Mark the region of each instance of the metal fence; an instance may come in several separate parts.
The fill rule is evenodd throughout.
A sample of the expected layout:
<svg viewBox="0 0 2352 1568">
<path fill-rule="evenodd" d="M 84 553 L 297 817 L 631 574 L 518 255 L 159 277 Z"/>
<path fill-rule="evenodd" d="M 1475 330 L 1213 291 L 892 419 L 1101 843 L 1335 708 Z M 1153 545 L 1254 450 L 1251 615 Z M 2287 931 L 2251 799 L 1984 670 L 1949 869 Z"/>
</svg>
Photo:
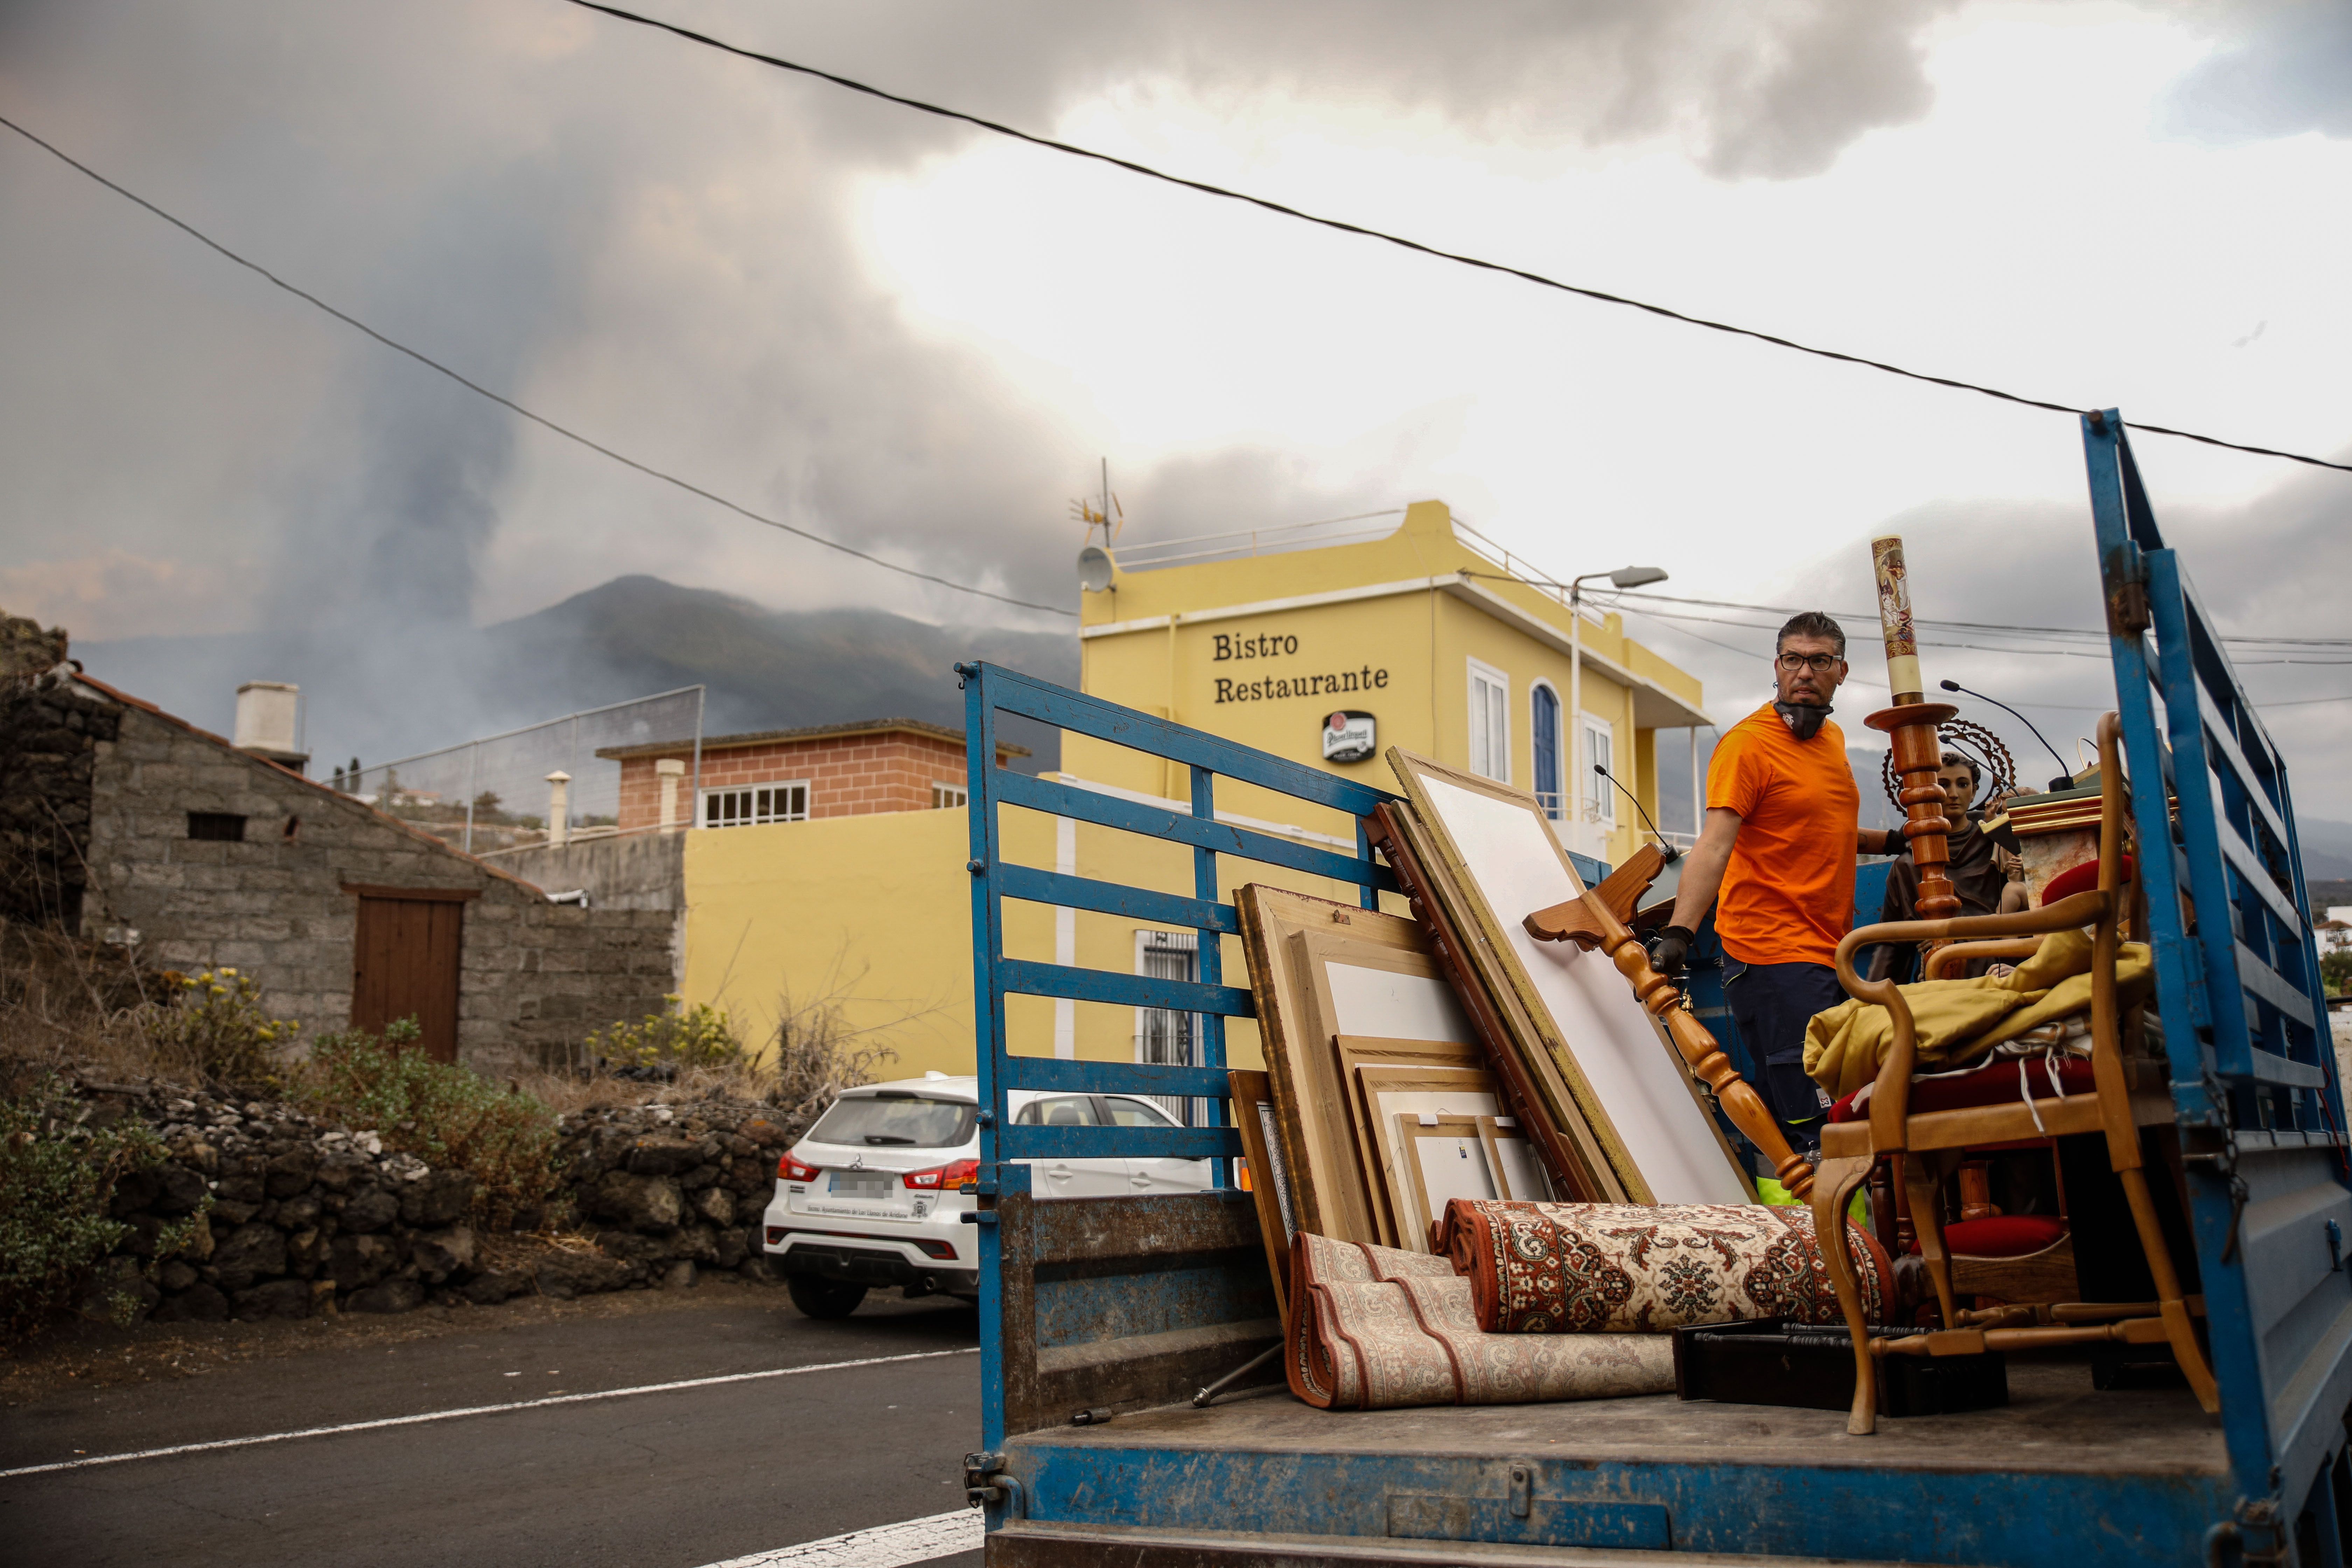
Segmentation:
<svg viewBox="0 0 2352 1568">
<path fill-rule="evenodd" d="M 699 781 L 705 687 L 697 685 L 554 718 L 519 729 L 381 763 L 337 765 L 326 775 L 331 785 L 471 853 L 487 853 L 548 842 L 551 819 L 560 815 L 568 841 L 620 833 L 622 763 L 600 752 L 656 744 L 674 744 L 688 765 L 680 826 L 690 822 Z"/>
</svg>

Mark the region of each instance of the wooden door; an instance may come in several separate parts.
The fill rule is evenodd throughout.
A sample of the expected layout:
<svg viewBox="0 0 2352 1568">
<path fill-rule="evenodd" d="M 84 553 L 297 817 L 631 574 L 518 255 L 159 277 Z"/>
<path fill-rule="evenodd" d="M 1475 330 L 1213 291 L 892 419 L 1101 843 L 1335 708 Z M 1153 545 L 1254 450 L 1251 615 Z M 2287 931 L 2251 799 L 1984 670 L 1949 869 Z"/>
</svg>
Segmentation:
<svg viewBox="0 0 2352 1568">
<path fill-rule="evenodd" d="M 463 909 L 471 890 L 371 889 L 359 892 L 352 981 L 352 1026 L 379 1035 L 395 1020 L 414 1016 L 421 1031 L 417 1045 L 435 1061 L 454 1062 L 457 1057 Z"/>
</svg>

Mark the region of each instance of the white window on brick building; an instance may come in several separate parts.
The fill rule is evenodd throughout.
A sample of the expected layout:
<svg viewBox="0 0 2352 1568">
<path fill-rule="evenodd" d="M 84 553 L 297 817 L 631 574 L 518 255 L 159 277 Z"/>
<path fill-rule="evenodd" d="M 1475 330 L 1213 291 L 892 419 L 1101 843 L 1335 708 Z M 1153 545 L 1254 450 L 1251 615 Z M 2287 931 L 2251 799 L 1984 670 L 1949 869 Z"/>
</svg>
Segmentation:
<svg viewBox="0 0 2352 1568">
<path fill-rule="evenodd" d="M 702 791 L 702 826 L 723 827 L 805 820 L 808 816 L 809 784 L 803 781 Z"/>
<path fill-rule="evenodd" d="M 965 807 L 968 804 L 968 791 L 964 785 L 935 781 L 930 787 L 931 805 L 933 809 Z"/>
</svg>

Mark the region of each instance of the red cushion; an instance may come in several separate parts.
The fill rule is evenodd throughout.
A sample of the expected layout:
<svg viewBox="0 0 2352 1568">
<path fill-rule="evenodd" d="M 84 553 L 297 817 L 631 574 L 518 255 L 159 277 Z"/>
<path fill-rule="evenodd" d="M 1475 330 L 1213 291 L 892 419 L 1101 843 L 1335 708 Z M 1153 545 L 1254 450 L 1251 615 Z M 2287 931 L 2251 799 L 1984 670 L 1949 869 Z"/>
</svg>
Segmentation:
<svg viewBox="0 0 2352 1568">
<path fill-rule="evenodd" d="M 2053 879 L 2044 889 L 2041 902 L 2043 907 L 2048 907 L 2075 894 L 2097 889 L 2100 862 L 2095 858 L 2070 868 Z M 2131 857 L 2124 856 L 2121 864 L 2120 882 L 2128 883 L 2134 876 L 2134 863 Z"/>
<path fill-rule="evenodd" d="M 1994 1216 L 1954 1223 L 1942 1227 L 1946 1248 L 1948 1254 L 1985 1258 L 2014 1258 L 2042 1251 L 2064 1237 L 2068 1229 L 2063 1222 L 2053 1216 L 2025 1215 Z"/>
<path fill-rule="evenodd" d="M 2021 1099 L 2019 1079 L 2020 1058 L 2002 1058 L 1964 1075 L 1914 1080 L 1908 1102 L 1910 1113 L 1918 1114 L 2018 1101 Z M 2062 1055 L 2058 1067 L 2059 1080 L 2067 1097 L 2095 1092 L 2095 1081 L 2089 1059 Z M 2050 1099 L 2053 1093 L 2042 1058 L 2024 1058 L 2024 1079 L 2035 1099 Z M 1869 1106 L 1866 1101 L 1857 1112 L 1852 1094 L 1834 1104 L 1828 1119 L 1833 1123 L 1868 1119 Z"/>
</svg>

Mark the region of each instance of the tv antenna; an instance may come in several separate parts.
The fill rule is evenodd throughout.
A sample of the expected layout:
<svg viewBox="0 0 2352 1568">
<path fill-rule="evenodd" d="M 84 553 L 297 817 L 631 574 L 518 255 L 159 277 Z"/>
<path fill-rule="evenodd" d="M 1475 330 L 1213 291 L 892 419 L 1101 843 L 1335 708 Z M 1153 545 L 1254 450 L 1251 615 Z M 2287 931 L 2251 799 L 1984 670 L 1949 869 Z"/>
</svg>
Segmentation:
<svg viewBox="0 0 2352 1568">
<path fill-rule="evenodd" d="M 1086 543 L 1094 543 L 1094 531 L 1097 526 L 1103 530 L 1102 544 L 1107 549 L 1124 527 L 1123 507 L 1115 494 L 1109 490 L 1108 480 L 1108 458 L 1101 459 L 1099 497 L 1095 499 L 1080 498 L 1071 500 L 1071 515 L 1087 525 Z"/>
</svg>

